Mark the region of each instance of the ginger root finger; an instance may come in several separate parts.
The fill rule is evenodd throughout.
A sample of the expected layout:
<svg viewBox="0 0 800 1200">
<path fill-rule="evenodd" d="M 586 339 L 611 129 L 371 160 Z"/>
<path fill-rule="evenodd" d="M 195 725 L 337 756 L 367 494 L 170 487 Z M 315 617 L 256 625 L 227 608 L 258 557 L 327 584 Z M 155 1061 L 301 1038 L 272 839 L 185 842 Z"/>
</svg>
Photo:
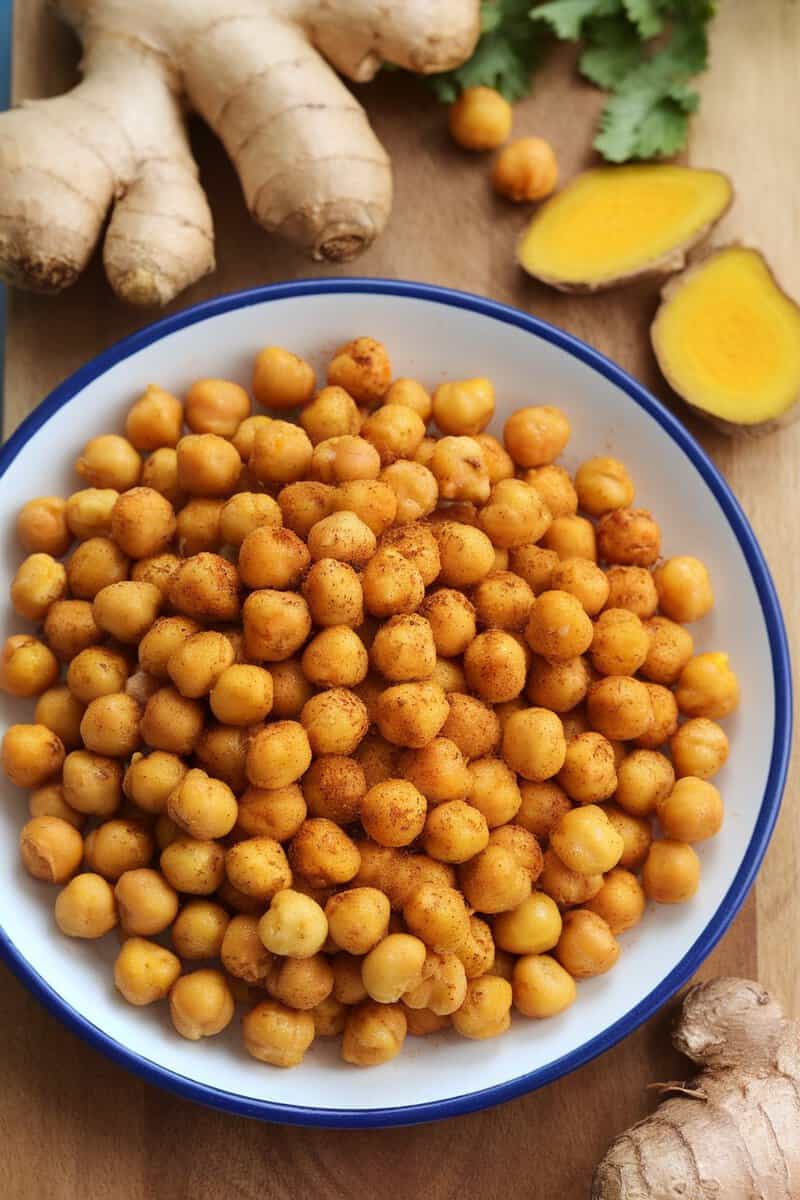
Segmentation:
<svg viewBox="0 0 800 1200">
<path fill-rule="evenodd" d="M 652 326 L 651 337 L 658 363 L 669 384 L 690 406 L 724 432 L 761 434 L 800 417 L 800 307 L 781 290 L 763 256 L 756 250 L 734 244 L 716 250 L 672 280 L 662 290 L 662 302 Z"/>
<path fill-rule="evenodd" d="M 704 1068 L 679 1094 L 662 1102 L 654 1113 L 618 1137 L 594 1173 L 591 1200 L 673 1200 L 677 1197 L 719 1197 L 725 1200 L 791 1200 L 800 1193 L 800 1061 L 797 1023 L 785 1017 L 779 1004 L 755 982 L 733 978 L 720 978 L 693 986 L 686 995 L 673 1039 L 676 1048 Z"/>
<path fill-rule="evenodd" d="M 668 274 L 683 268 L 688 250 L 702 240 L 729 207 L 733 191 L 727 178 L 719 172 L 672 165 L 637 164 L 623 167 L 603 167 L 585 171 L 542 206 L 519 240 L 518 255 L 521 266 L 531 275 L 556 288 L 567 292 L 600 291 L 648 276 Z"/>
</svg>

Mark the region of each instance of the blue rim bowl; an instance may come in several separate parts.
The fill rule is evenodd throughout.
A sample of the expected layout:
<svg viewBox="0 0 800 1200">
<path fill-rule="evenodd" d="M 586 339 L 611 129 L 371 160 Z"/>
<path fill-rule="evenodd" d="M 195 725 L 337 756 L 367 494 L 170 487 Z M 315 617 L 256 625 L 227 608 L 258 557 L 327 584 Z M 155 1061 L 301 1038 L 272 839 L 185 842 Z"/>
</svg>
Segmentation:
<svg viewBox="0 0 800 1200">
<path fill-rule="evenodd" d="M 448 1118 L 496 1105 L 551 1083 L 610 1049 L 661 1008 L 690 978 L 714 948 L 739 911 L 759 870 L 777 818 L 789 762 L 792 727 L 791 666 L 785 627 L 773 580 L 751 526 L 719 470 L 678 419 L 624 370 L 574 336 L 514 308 L 464 292 L 413 282 L 353 277 L 290 282 L 259 287 L 214 298 L 157 321 L 102 352 L 63 382 L 27 417 L 0 451 L 0 478 L 34 433 L 88 384 L 117 363 L 164 336 L 208 318 L 267 301 L 335 293 L 370 293 L 418 299 L 471 311 L 517 327 L 560 348 L 610 381 L 653 418 L 691 461 L 719 503 L 744 555 L 761 605 L 771 651 L 775 698 L 775 725 L 768 778 L 752 836 L 739 869 L 715 915 L 671 972 L 636 1006 L 602 1032 L 567 1055 L 505 1083 L 439 1101 L 410 1106 L 352 1110 L 300 1106 L 258 1100 L 209 1087 L 170 1071 L 122 1046 L 68 1004 L 28 962 L 0 928 L 0 955 L 12 972 L 62 1023 L 109 1057 L 146 1080 L 183 1097 L 223 1111 L 269 1121 L 320 1127 L 358 1128 L 406 1125 Z"/>
</svg>

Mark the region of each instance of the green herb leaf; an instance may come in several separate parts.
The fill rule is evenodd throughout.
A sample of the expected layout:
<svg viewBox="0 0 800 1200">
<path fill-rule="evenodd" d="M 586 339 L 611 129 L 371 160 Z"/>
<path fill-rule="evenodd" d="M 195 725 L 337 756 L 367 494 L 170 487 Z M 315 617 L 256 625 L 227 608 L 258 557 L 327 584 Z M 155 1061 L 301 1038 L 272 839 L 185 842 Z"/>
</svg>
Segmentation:
<svg viewBox="0 0 800 1200">
<path fill-rule="evenodd" d="M 566 40 L 576 40 L 581 37 L 584 25 L 590 18 L 612 16 L 623 12 L 622 0 L 550 0 L 550 2 L 538 5 L 530 11 L 531 20 L 546 22 L 559 39 Z"/>
<path fill-rule="evenodd" d="M 531 75 L 541 56 L 543 45 L 542 31 L 529 18 L 530 0 L 484 0 L 481 10 L 481 24 L 482 34 L 472 58 L 455 70 L 431 76 L 429 82 L 439 99 L 447 103 L 453 102 L 464 88 L 476 86 L 494 87 L 512 103 L 529 93 Z"/>
<path fill-rule="evenodd" d="M 579 59 L 579 69 L 584 76 L 599 87 L 611 91 L 618 87 L 625 77 L 641 64 L 644 58 L 642 43 L 635 29 L 624 15 L 598 19 L 593 22 L 586 46 Z"/>
<path fill-rule="evenodd" d="M 661 12 L 664 5 L 657 0 L 624 0 L 624 8 L 630 20 L 635 26 L 641 38 L 646 39 L 653 37 L 662 32 L 663 24 Z"/>
</svg>

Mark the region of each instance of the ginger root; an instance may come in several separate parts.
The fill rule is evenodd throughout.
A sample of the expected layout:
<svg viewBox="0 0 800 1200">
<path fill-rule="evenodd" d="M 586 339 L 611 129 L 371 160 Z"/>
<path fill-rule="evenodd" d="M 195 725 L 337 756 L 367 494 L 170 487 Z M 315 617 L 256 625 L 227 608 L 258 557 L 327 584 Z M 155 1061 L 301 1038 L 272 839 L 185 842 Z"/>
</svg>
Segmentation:
<svg viewBox="0 0 800 1200">
<path fill-rule="evenodd" d="M 718 172 L 673 165 L 640 164 L 622 167 L 604 167 L 584 171 L 540 209 L 519 240 L 518 257 L 521 266 L 534 277 L 564 292 L 591 292 L 607 289 L 648 276 L 669 274 L 684 267 L 687 250 L 702 240 L 724 213 L 732 200 L 732 189 L 727 177 Z"/>
<path fill-rule="evenodd" d="M 163 304 L 214 267 L 212 218 L 189 147 L 183 110 L 186 103 L 200 113 L 220 137 L 237 170 L 249 210 L 258 223 L 307 247 L 315 258 L 342 262 L 366 248 L 387 223 L 391 200 L 390 163 L 356 99 L 321 57 L 354 82 L 369 81 L 385 61 L 425 74 L 457 66 L 471 54 L 479 33 L 479 0 L 410 0 L 384 5 L 376 0 L 54 0 L 55 8 L 76 30 L 83 44 L 82 81 L 64 97 L 28 102 L 0 117 L 0 277 L 33 290 L 59 291 L 83 271 L 113 206 L 104 243 L 104 264 L 111 286 L 124 299 L 135 304 Z"/>
<path fill-rule="evenodd" d="M 685 401 L 724 432 L 762 433 L 800 417 L 800 307 L 781 290 L 762 255 L 756 250 L 737 245 L 720 248 L 672 280 L 662 290 L 662 301 L 650 333 L 660 369 L 671 386 Z"/>
<path fill-rule="evenodd" d="M 665 1085 L 663 1092 L 676 1094 L 662 1102 L 656 1111 L 618 1137 L 594 1172 L 591 1200 L 776 1200 L 789 1200 L 800 1195 L 800 1042 L 797 1023 L 785 1017 L 779 1004 L 755 982 L 734 978 L 719 978 L 693 986 L 685 996 L 673 1039 L 677 1049 L 703 1068 L 689 1083 Z"/>
</svg>

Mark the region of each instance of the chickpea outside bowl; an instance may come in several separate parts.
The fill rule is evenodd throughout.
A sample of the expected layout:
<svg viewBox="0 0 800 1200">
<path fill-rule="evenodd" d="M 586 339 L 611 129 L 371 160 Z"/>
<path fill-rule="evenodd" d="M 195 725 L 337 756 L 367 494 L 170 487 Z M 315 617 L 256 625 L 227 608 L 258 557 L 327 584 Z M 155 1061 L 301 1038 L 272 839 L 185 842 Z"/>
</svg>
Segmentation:
<svg viewBox="0 0 800 1200">
<path fill-rule="evenodd" d="M 457 1063 L 451 1038 L 500 1040 L 480 1070 L 489 1085 L 518 1072 L 527 1021 L 544 1021 L 538 1053 L 575 1056 L 627 1006 L 659 934 L 658 906 L 684 905 L 669 929 L 703 931 L 719 885 L 719 866 L 740 834 L 725 818 L 734 768 L 742 769 L 735 708 L 752 702 L 753 664 L 730 634 L 730 566 L 673 514 L 647 508 L 653 463 L 618 424 L 619 442 L 588 439 L 580 393 L 560 405 L 553 393 L 513 396 L 494 352 L 460 370 L 450 348 L 437 371 L 432 347 L 414 380 L 407 346 L 360 335 L 333 352 L 326 379 L 290 350 L 272 345 L 259 354 L 252 391 L 224 377 L 228 352 L 202 357 L 204 379 L 172 373 L 131 400 L 127 424 L 88 423 L 72 494 L 25 503 L 13 593 L 16 617 L 0 674 L 12 720 L 2 746 L 2 767 L 25 796 L 16 829 L 32 889 L 57 893 L 48 944 L 60 964 L 62 936 L 94 941 L 117 929 L 114 1005 L 146 1045 L 153 1016 L 134 1009 L 161 1005 L 179 1035 L 165 1065 L 226 1030 L 225 1046 L 192 1050 L 197 1062 L 231 1061 L 240 1077 L 296 1066 L 316 1081 L 321 1053 L 361 1067 L 388 1063 L 419 1036 L 430 1041 L 392 1067 L 402 1111 L 421 1064 Z M 95 1010 L 95 975 L 82 957 L 87 1016 Z M 593 1012 L 591 976 L 607 973 L 607 998 Z M 443 1080 L 424 1084 L 421 1096 L 453 1093 Z M 407 372 L 392 384 L 392 358 Z M 278 1077 L 269 1094 L 288 1095 Z"/>
</svg>

